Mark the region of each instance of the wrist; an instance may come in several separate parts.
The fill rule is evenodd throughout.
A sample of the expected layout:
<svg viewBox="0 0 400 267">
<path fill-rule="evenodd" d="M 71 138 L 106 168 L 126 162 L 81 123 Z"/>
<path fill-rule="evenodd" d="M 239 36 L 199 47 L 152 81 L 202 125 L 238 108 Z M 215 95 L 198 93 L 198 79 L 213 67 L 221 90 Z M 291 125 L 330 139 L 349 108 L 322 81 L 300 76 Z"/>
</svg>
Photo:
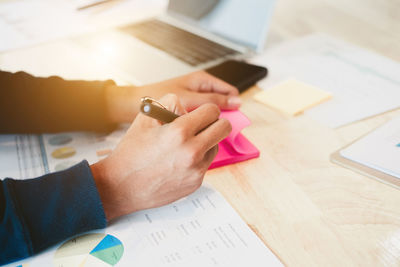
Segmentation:
<svg viewBox="0 0 400 267">
<path fill-rule="evenodd" d="M 113 187 L 109 178 L 108 170 L 107 169 L 105 160 L 101 161 L 94 164 L 90 165 L 91 172 L 97 188 L 102 204 L 107 222 L 115 218 L 120 216 L 120 213 L 118 207 L 114 202 L 113 197 L 114 193 L 113 192 Z"/>
<path fill-rule="evenodd" d="M 107 113 L 108 118 L 110 122 L 114 123 L 118 123 L 131 122 L 137 114 L 139 109 L 140 102 L 140 97 L 135 94 L 136 88 L 132 86 L 120 86 L 112 85 L 105 88 L 105 94 Z"/>
</svg>

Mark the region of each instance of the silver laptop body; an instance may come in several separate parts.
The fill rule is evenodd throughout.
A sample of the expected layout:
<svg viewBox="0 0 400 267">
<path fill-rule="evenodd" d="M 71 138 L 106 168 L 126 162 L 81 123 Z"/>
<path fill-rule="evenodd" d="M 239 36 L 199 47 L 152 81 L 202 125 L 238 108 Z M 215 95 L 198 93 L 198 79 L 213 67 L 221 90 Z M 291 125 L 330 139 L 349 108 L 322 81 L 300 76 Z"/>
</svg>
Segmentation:
<svg viewBox="0 0 400 267">
<path fill-rule="evenodd" d="M 110 66 L 116 72 L 115 68 L 122 79 L 138 85 L 156 82 L 215 65 L 229 58 L 243 59 L 263 50 L 275 0 L 170 0 L 166 11 L 162 15 L 113 29 L 77 38 L 73 40 L 83 46 L 101 62 Z"/>
</svg>

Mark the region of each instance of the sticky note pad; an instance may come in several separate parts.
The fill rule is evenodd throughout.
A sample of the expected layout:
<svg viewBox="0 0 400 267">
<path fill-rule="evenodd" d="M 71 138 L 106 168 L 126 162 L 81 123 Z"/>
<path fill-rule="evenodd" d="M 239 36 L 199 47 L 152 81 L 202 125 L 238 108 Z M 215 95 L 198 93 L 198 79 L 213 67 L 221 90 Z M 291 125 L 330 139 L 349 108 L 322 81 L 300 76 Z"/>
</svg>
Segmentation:
<svg viewBox="0 0 400 267">
<path fill-rule="evenodd" d="M 229 120 L 232 126 L 232 130 L 228 137 L 227 137 L 218 144 L 219 148 L 218 152 L 212 163 L 209 168 L 210 169 L 226 165 L 235 163 L 254 158 L 258 157 L 260 153 L 258 149 L 248 140 L 240 133 L 240 131 L 251 124 L 251 122 L 244 114 L 237 110 L 232 111 L 222 111 L 219 117 Z"/>
<path fill-rule="evenodd" d="M 296 115 L 331 98 L 333 96 L 328 92 L 326 92 L 315 87 L 296 80 L 294 79 L 290 79 L 268 90 L 259 93 L 253 96 L 256 100 L 270 107 L 290 115 Z"/>
</svg>

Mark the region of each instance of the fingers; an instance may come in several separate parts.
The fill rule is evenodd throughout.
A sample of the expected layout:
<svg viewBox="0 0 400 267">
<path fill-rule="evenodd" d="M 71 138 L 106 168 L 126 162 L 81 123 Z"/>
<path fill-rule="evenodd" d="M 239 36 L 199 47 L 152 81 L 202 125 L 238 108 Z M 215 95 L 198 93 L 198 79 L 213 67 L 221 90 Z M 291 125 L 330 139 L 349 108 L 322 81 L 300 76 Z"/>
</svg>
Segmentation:
<svg viewBox="0 0 400 267">
<path fill-rule="evenodd" d="M 207 169 L 209 169 L 208 168 L 216 156 L 218 152 L 218 145 L 213 146 L 211 149 L 207 151 L 204 157 L 203 164 L 202 162 L 204 168 Z"/>
<path fill-rule="evenodd" d="M 229 121 L 225 119 L 219 119 L 211 125 L 206 129 L 199 133 L 192 141 L 193 142 L 199 146 L 200 146 L 199 149 L 205 153 L 215 146 L 221 141 L 228 136 L 232 129 L 232 127 Z"/>
<path fill-rule="evenodd" d="M 239 93 L 237 89 L 233 86 L 226 82 L 204 71 L 200 71 L 187 75 L 191 82 L 190 83 L 189 89 L 194 91 L 203 92 L 211 92 L 228 95 L 238 95 Z"/>
<path fill-rule="evenodd" d="M 229 122 L 225 119 L 219 119 L 220 111 L 216 105 L 212 104 L 205 104 L 190 113 L 185 114 L 185 110 L 180 103 L 176 95 L 169 94 L 160 99 L 160 103 L 166 106 L 169 110 L 179 114 L 184 114 L 184 115 L 178 118 L 173 122 L 169 124 L 169 128 L 175 129 L 171 132 L 178 136 L 174 139 L 179 140 L 185 140 L 191 142 L 193 146 L 197 147 L 199 153 L 205 155 L 211 148 L 215 146 L 229 134 L 232 128 Z M 156 120 L 141 114 L 139 114 L 134 123 L 139 124 L 143 127 L 153 127 L 161 124 Z"/>
<path fill-rule="evenodd" d="M 213 103 L 217 105 L 221 110 L 234 110 L 238 109 L 241 105 L 241 100 L 238 96 L 230 95 L 226 95 L 215 93 L 194 93 L 196 94 L 193 99 L 192 105 L 195 106 L 199 106 L 205 103 Z"/>
<path fill-rule="evenodd" d="M 224 139 L 231 131 L 231 126 L 229 122 L 225 119 L 220 119 L 214 123 L 205 130 L 201 132 L 198 136 L 194 137 L 189 144 L 190 150 L 193 152 L 189 154 L 188 161 L 191 166 L 196 166 L 201 171 L 206 171 L 214 159 L 218 152 L 218 143 Z"/>
<path fill-rule="evenodd" d="M 204 104 L 195 110 L 175 120 L 176 127 L 185 128 L 188 136 L 194 136 L 203 130 L 214 122 L 217 121 L 220 114 L 220 110 L 216 105 L 210 104 Z"/>
</svg>

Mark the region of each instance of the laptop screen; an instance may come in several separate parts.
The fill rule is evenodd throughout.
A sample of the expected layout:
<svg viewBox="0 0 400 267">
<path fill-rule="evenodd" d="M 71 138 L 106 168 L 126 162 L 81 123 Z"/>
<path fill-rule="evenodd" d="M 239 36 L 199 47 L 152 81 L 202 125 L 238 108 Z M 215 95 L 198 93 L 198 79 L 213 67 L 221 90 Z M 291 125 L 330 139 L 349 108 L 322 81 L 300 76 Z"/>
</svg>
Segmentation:
<svg viewBox="0 0 400 267">
<path fill-rule="evenodd" d="M 205 30 L 223 37 L 232 41 L 246 46 L 254 50 L 259 51 L 263 49 L 270 19 L 275 0 L 169 0 L 168 12 L 178 16 L 183 17 L 193 23 Z"/>
</svg>

